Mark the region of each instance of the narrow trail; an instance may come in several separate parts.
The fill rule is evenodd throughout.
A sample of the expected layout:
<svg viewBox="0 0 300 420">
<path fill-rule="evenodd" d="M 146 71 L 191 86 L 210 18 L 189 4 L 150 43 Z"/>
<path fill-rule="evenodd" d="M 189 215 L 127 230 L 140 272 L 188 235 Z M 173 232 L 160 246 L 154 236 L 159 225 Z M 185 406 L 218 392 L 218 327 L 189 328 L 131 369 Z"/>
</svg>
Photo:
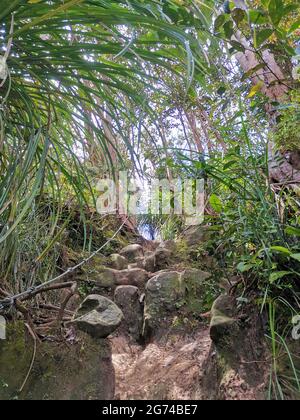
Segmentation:
<svg viewBox="0 0 300 420">
<path fill-rule="evenodd" d="M 151 343 L 143 347 L 138 345 L 131 345 L 124 336 L 116 337 L 111 340 L 113 352 L 113 363 L 115 371 L 116 383 L 116 391 L 115 398 L 122 400 L 149 400 L 153 399 L 162 400 L 198 400 L 202 399 L 201 391 L 199 388 L 199 376 L 204 367 L 205 360 L 207 359 L 211 344 L 208 328 L 204 328 L 192 336 L 171 335 L 167 339 Z"/>
<path fill-rule="evenodd" d="M 104 265 L 99 266 L 91 295 L 87 296 L 77 312 L 79 316 L 73 321 L 84 330 L 109 337 L 107 342 L 110 346 L 110 363 L 113 373 L 111 379 L 113 398 L 117 400 L 151 400 L 260 399 L 265 383 L 263 368 L 257 369 L 256 362 L 264 359 L 264 348 L 262 344 L 261 330 L 255 322 L 251 328 L 248 318 L 241 317 L 235 304 L 235 297 L 225 294 L 214 297 L 214 303 L 211 307 L 211 285 L 218 281 L 213 266 L 208 266 L 208 260 L 202 260 L 200 265 L 191 258 L 186 258 L 180 247 L 180 241 L 167 241 L 162 243 L 150 242 L 139 244 L 132 244 L 109 256 Z M 208 267 L 206 271 L 198 267 Z M 211 319 L 208 327 L 208 314 Z M 207 308 L 211 309 L 207 314 Z"/>
<path fill-rule="evenodd" d="M 147 249 L 142 249 L 136 245 L 130 245 L 121 255 L 131 262 L 126 268 L 128 270 L 126 280 L 122 279 L 122 290 L 126 292 L 126 287 L 136 286 L 137 275 L 133 276 L 133 283 L 131 274 L 136 270 L 143 270 L 147 272 L 147 277 L 155 282 L 155 278 L 165 275 L 163 281 L 155 286 L 155 291 L 151 294 L 149 282 L 141 287 L 139 285 L 138 296 L 145 295 L 145 304 L 142 311 L 143 326 L 149 310 L 155 321 L 150 340 L 144 340 L 145 344 L 139 344 L 128 332 L 128 325 L 123 328 L 110 338 L 112 349 L 112 360 L 115 372 L 115 398 L 122 400 L 130 399 L 141 400 L 189 400 L 202 398 L 199 382 L 199 377 L 204 368 L 211 346 L 211 342 L 208 326 L 201 322 L 197 322 L 194 328 L 181 326 L 177 328 L 173 325 L 181 311 L 176 310 L 176 306 L 183 297 L 179 294 L 171 296 L 177 283 L 169 285 L 170 289 L 163 290 L 169 280 L 169 276 L 176 274 L 181 282 L 181 275 L 187 268 L 179 266 L 180 262 L 178 256 L 175 265 L 172 256 L 174 257 L 174 244 L 170 240 L 169 243 L 162 243 L 148 242 Z M 134 316 L 132 312 L 136 306 L 131 304 L 128 311 L 128 297 L 124 296 L 120 306 L 125 312 L 125 320 Z M 118 270 L 121 277 L 125 270 Z"/>
<path fill-rule="evenodd" d="M 180 252 L 180 244 L 172 242 L 133 244 L 99 261 L 95 260 L 87 273 L 89 289 L 88 293 L 78 308 L 78 301 L 71 303 L 77 307 L 72 323 L 68 328 L 67 342 L 58 344 L 50 336 L 40 344 L 23 399 L 118 400 L 246 400 L 264 399 L 268 380 L 268 364 L 262 363 L 267 358 L 260 321 L 255 314 L 253 319 L 241 317 L 235 305 L 235 297 L 224 294 L 218 297 L 212 305 L 207 303 L 207 293 L 212 282 L 217 281 L 212 268 L 208 271 L 193 267 L 192 260 L 185 259 Z M 24 326 L 16 324 L 11 331 L 10 338 L 0 346 L 0 376 L 9 384 L 7 388 L 0 387 L 0 399 L 11 399 L 12 389 L 16 392 L 28 371 L 32 358 L 31 348 L 28 344 L 28 333 Z M 208 326 L 208 313 L 211 319 Z M 212 309 L 207 313 L 207 307 Z"/>
</svg>

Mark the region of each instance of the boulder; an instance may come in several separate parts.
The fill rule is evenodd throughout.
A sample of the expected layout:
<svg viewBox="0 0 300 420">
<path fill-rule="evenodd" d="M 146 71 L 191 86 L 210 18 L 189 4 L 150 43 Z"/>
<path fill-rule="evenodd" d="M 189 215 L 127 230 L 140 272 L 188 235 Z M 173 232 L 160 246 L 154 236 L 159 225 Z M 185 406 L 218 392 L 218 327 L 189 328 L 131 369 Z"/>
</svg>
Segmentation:
<svg viewBox="0 0 300 420">
<path fill-rule="evenodd" d="M 257 310 L 257 306 L 247 305 L 247 315 L 237 304 L 235 297 L 227 295 L 221 295 L 214 303 L 211 312 L 210 334 L 212 341 L 212 345 L 210 356 L 207 360 L 207 368 L 200 377 L 201 386 L 204 391 L 203 395 L 203 399 L 227 400 L 250 399 L 256 400 L 265 399 L 267 392 L 269 377 L 269 367 L 268 363 L 259 363 L 269 358 L 269 349 L 265 337 L 265 332 L 263 326 L 263 321 Z"/>
<path fill-rule="evenodd" d="M 144 251 L 142 246 L 138 244 L 132 244 L 134 245 L 130 245 L 124 248 L 120 251 L 120 255 L 126 258 L 130 263 L 134 263 L 136 259 L 144 256 Z"/>
<path fill-rule="evenodd" d="M 128 262 L 126 258 L 125 257 L 118 254 L 112 254 L 110 257 L 111 267 L 116 270 L 123 270 L 128 268 Z"/>
<path fill-rule="evenodd" d="M 139 341 L 141 337 L 143 321 L 143 308 L 140 302 L 140 293 L 138 288 L 134 286 L 118 286 L 115 291 L 114 300 L 116 304 L 120 307 L 123 313 L 124 317 L 123 323 L 127 331 L 135 340 Z"/>
<path fill-rule="evenodd" d="M 146 251 L 145 252 L 145 258 L 148 257 L 149 257 L 153 255 L 153 251 L 148 251 L 150 250 Z"/>
<path fill-rule="evenodd" d="M 176 272 L 162 272 L 150 279 L 146 285 L 144 319 L 144 335 L 149 335 L 153 330 L 161 325 L 165 317 L 171 314 L 172 311 L 176 309 L 176 305 L 185 297 L 185 290 L 182 286 L 180 273 Z"/>
<path fill-rule="evenodd" d="M 174 316 L 178 316 L 180 312 L 185 316 L 189 313 L 192 315 L 200 315 L 208 308 L 207 295 L 206 291 L 207 285 L 211 278 L 211 274 L 197 269 L 189 269 L 181 273 L 174 271 L 161 271 L 157 273 L 147 282 L 145 293 L 144 328 L 144 334 L 147 336 L 151 335 L 154 330 L 164 329 L 168 325 L 170 326 Z"/>
<path fill-rule="evenodd" d="M 157 248 L 157 249 L 154 254 L 155 262 L 155 269 L 156 271 L 165 269 L 166 268 L 170 265 L 172 256 L 172 251 L 166 248 L 161 247 Z"/>
<path fill-rule="evenodd" d="M 201 226 L 192 226 L 188 227 L 182 235 L 182 238 L 187 244 L 190 247 L 201 244 L 209 239 L 209 227 L 200 225 Z"/>
<path fill-rule="evenodd" d="M 130 264 L 128 268 L 139 268 L 144 269 L 144 265 L 145 259 L 144 257 L 139 257 L 135 259 L 135 263 L 131 264 Z"/>
<path fill-rule="evenodd" d="M 54 341 L 46 340 L 38 343 L 33 365 L 25 387 L 21 393 L 19 391 L 32 361 L 33 340 L 22 320 L 7 325 L 7 340 L 0 340 L 0 401 L 13 399 L 38 401 L 45 400 L 69 400 L 110 400 L 114 398 L 115 390 L 115 376 L 112 361 L 112 352 L 110 342 L 106 339 L 93 339 L 90 335 L 78 331 L 76 335 L 71 326 L 68 331 L 69 337 L 67 343 L 61 345 Z"/>
<path fill-rule="evenodd" d="M 185 302 L 186 308 L 190 311 L 194 313 L 200 314 L 210 309 L 212 302 L 208 292 L 210 285 L 208 284 L 211 277 L 210 273 L 201 270 L 195 269 L 189 269 L 184 271 L 181 275 L 181 280 L 183 285 L 185 289 Z M 215 297 L 213 295 L 212 299 Z"/>
<path fill-rule="evenodd" d="M 132 263 L 134 264 L 129 264 L 128 266 L 128 270 L 132 270 L 140 267 L 139 266 L 137 263 Z"/>
<path fill-rule="evenodd" d="M 138 268 L 133 268 L 131 269 L 123 270 L 115 273 L 116 278 L 115 276 L 116 285 L 130 285 L 135 286 L 139 288 L 144 288 L 146 283 L 149 278 L 148 274 L 145 270 Z"/>
<path fill-rule="evenodd" d="M 87 333 L 94 338 L 104 338 L 108 336 L 116 330 L 122 322 L 123 316 L 122 312 L 115 303 L 105 297 L 98 295 L 89 295 L 83 302 L 76 313 L 72 322 L 78 329 Z"/>
<path fill-rule="evenodd" d="M 221 347 L 224 345 L 228 346 L 232 346 L 232 340 L 235 339 L 239 329 L 238 322 L 236 318 L 234 318 L 234 313 L 235 303 L 232 297 L 226 295 L 222 295 L 215 301 L 212 307 L 211 312 L 210 335 L 213 342 L 216 346 Z"/>
<path fill-rule="evenodd" d="M 79 275 L 79 280 L 93 284 L 95 289 L 96 290 L 104 288 L 111 289 L 109 288 L 114 288 L 115 284 L 115 273 L 118 271 L 102 266 L 100 266 L 93 269 L 90 268 L 88 269 L 83 270 L 83 273 Z"/>
<path fill-rule="evenodd" d="M 147 272 L 152 273 L 156 270 L 156 263 L 155 254 L 151 253 L 150 255 L 146 256 L 144 260 L 143 265 L 144 268 Z"/>
</svg>

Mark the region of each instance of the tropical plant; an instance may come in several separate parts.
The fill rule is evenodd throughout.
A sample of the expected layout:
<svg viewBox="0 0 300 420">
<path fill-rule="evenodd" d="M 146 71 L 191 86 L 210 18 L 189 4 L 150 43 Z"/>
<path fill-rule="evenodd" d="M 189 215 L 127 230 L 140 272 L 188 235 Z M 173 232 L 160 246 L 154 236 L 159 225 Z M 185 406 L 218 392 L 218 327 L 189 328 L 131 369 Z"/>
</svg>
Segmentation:
<svg viewBox="0 0 300 420">
<path fill-rule="evenodd" d="M 156 1 L 54 0 L 3 0 L 0 15 L 0 41 L 3 51 L 0 67 L 1 86 L 0 91 L 0 152 L 1 158 L 0 189 L 0 240 L 6 275 L 14 271 L 14 266 L 23 247 L 17 249 L 18 239 L 28 223 L 39 223 L 38 208 L 46 202 L 48 194 L 56 203 L 52 208 L 47 242 L 35 257 L 46 255 L 45 251 L 64 227 L 59 220 L 64 203 L 73 199 L 82 210 L 84 206 L 95 204 L 94 189 L 91 183 L 90 170 L 94 170 L 98 176 L 116 170 L 118 163 L 129 156 L 135 161 L 136 149 L 134 145 L 139 138 L 145 115 L 152 120 L 155 112 L 147 102 L 147 93 L 159 90 L 159 81 L 152 69 L 160 67 L 167 69 L 183 79 L 187 90 L 192 80 L 195 64 L 191 49 L 195 39 L 190 28 L 195 12 L 204 18 L 197 7 L 193 12 L 179 1 L 169 1 L 162 4 Z M 127 136 L 128 128 L 133 137 Z"/>
</svg>

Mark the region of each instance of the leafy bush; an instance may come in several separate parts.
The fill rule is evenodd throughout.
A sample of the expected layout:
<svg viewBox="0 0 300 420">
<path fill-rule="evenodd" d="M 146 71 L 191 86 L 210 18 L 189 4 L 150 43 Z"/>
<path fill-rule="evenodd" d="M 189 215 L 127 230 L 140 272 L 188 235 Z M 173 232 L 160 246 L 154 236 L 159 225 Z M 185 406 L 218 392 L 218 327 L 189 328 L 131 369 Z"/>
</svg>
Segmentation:
<svg viewBox="0 0 300 420">
<path fill-rule="evenodd" d="M 295 151 L 300 150 L 300 132 L 299 128 L 300 124 L 300 94 L 297 93 L 292 96 L 292 101 L 284 106 L 279 107 L 280 114 L 278 126 L 277 124 L 275 134 L 275 139 L 277 146 L 286 150 Z"/>
</svg>

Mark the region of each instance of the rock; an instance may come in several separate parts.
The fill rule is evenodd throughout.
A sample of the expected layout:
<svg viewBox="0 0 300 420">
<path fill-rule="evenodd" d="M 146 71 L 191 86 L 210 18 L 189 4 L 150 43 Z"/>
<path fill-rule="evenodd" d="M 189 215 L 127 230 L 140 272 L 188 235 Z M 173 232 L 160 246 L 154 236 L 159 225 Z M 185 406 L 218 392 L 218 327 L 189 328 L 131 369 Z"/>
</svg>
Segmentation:
<svg viewBox="0 0 300 420">
<path fill-rule="evenodd" d="M 133 270 L 139 268 L 139 265 L 136 263 L 132 264 L 129 264 L 128 266 L 128 270 Z"/>
<path fill-rule="evenodd" d="M 95 286 L 95 290 L 102 289 L 100 288 L 105 288 L 109 289 L 114 287 L 115 285 L 115 273 L 118 271 L 102 266 L 93 269 L 89 268 L 88 271 L 86 268 L 84 271 L 79 277 L 80 280 L 91 283 Z"/>
<path fill-rule="evenodd" d="M 184 271 L 181 275 L 181 280 L 183 285 L 185 289 L 185 304 L 187 309 L 192 312 L 200 314 L 210 309 L 211 307 L 211 302 L 207 295 L 208 295 L 209 286 L 208 282 L 211 277 L 210 273 L 196 269 L 190 269 Z"/>
<path fill-rule="evenodd" d="M 110 256 L 111 266 L 112 268 L 116 270 L 123 270 L 128 268 L 128 262 L 126 258 L 125 257 L 118 254 L 113 254 Z"/>
<path fill-rule="evenodd" d="M 158 331 L 165 328 L 168 323 L 169 327 L 175 315 L 178 316 L 180 312 L 186 316 L 189 314 L 194 315 L 201 315 L 208 307 L 206 290 L 207 284 L 210 280 L 212 274 L 196 269 L 190 269 L 181 273 L 174 271 L 161 271 L 152 277 L 147 283 L 145 293 L 144 328 L 144 334 L 147 336 L 151 335 L 154 330 Z"/>
<path fill-rule="evenodd" d="M 129 265 L 128 268 L 129 269 L 138 268 L 143 269 L 150 273 L 154 272 L 156 269 L 156 267 L 155 260 L 156 262 L 155 253 L 151 252 L 147 253 L 147 257 L 145 254 L 145 257 L 140 257 L 135 259 L 135 263 Z"/>
<path fill-rule="evenodd" d="M 124 248 L 120 251 L 120 255 L 126 258 L 130 263 L 134 263 L 136 258 L 143 257 L 144 255 L 144 251 L 142 246 L 137 244 L 132 244 L 134 245 L 130 245 Z"/>
<path fill-rule="evenodd" d="M 158 248 L 164 248 L 170 250 L 172 252 L 174 252 L 176 249 L 176 242 L 173 240 L 168 240 L 161 242 Z"/>
<path fill-rule="evenodd" d="M 211 314 L 210 335 L 212 340 L 216 346 L 222 346 L 222 342 L 225 345 L 231 345 L 228 340 L 229 336 L 234 337 L 234 331 L 238 332 L 238 321 L 234 317 L 233 309 L 235 306 L 232 297 L 226 295 L 222 295 L 215 301 L 211 310 Z"/>
<path fill-rule="evenodd" d="M 144 269 L 144 265 L 145 259 L 144 257 L 139 257 L 135 259 L 135 263 L 130 265 L 132 269 L 133 268 L 139 268 Z"/>
<path fill-rule="evenodd" d="M 0 400 L 12 400 L 16 395 L 18 400 L 31 400 L 35 401 L 48 400 L 76 400 L 109 400 L 114 398 L 115 388 L 115 377 L 110 344 L 107 339 L 94 339 L 86 333 L 79 332 L 75 335 L 72 326 L 68 331 L 70 337 L 74 336 L 74 340 L 67 345 L 60 345 L 56 342 L 44 341 L 38 343 L 34 363 L 23 392 L 19 393 L 20 386 L 24 381 L 32 360 L 33 339 L 22 321 L 7 324 L 7 340 L 0 340 Z"/>
<path fill-rule="evenodd" d="M 172 251 L 166 248 L 162 248 L 160 247 L 155 251 L 154 255 L 155 261 L 155 269 L 156 271 L 165 269 L 166 268 L 170 265 L 171 261 L 172 253 Z"/>
<path fill-rule="evenodd" d="M 201 226 L 203 225 L 199 226 L 191 226 L 186 229 L 182 236 L 183 239 L 187 244 L 190 247 L 197 245 L 198 245 L 209 239 L 209 231 L 207 226 Z"/>
<path fill-rule="evenodd" d="M 144 268 L 147 272 L 152 273 L 156 270 L 156 259 L 154 254 L 152 252 L 151 255 L 146 256 L 144 260 L 144 265 L 143 263 Z"/>
<path fill-rule="evenodd" d="M 115 291 L 114 300 L 116 304 L 120 307 L 124 315 L 124 319 L 123 323 L 126 329 L 133 338 L 138 341 L 140 340 L 142 332 L 143 318 L 143 308 L 140 302 L 140 293 L 138 288 L 134 286 L 118 286 Z"/>
<path fill-rule="evenodd" d="M 87 333 L 94 338 L 105 338 L 115 331 L 119 326 L 123 318 L 122 312 L 114 302 L 100 295 L 89 295 L 82 303 L 74 317 L 73 323 L 78 329 Z"/>
<path fill-rule="evenodd" d="M 269 351 L 265 338 L 265 334 L 261 317 L 257 310 L 257 307 L 250 304 L 247 308 L 247 318 L 239 310 L 235 297 L 226 295 L 222 295 L 214 302 L 211 312 L 210 336 L 213 341 L 210 356 L 207 360 L 207 370 L 200 378 L 202 387 L 204 391 L 203 398 L 208 400 L 213 394 L 213 399 L 218 400 L 227 400 L 264 399 L 267 393 L 269 373 L 269 364 L 254 362 L 268 359 Z"/>
<path fill-rule="evenodd" d="M 145 257 L 148 257 L 153 256 L 153 251 L 145 251 Z"/>
<path fill-rule="evenodd" d="M 180 273 L 176 272 L 162 272 L 150 279 L 146 286 L 145 308 L 144 313 L 144 336 L 150 334 L 153 330 L 161 325 L 165 316 L 169 315 L 172 311 L 176 309 L 176 305 L 185 297 L 185 290 L 182 286 Z"/>
<path fill-rule="evenodd" d="M 145 270 L 138 268 L 133 268 L 131 269 L 123 270 L 115 273 L 116 277 L 115 279 L 116 283 L 116 285 L 130 285 L 135 286 L 139 288 L 144 288 L 146 283 L 149 278 L 148 274 Z"/>
</svg>

